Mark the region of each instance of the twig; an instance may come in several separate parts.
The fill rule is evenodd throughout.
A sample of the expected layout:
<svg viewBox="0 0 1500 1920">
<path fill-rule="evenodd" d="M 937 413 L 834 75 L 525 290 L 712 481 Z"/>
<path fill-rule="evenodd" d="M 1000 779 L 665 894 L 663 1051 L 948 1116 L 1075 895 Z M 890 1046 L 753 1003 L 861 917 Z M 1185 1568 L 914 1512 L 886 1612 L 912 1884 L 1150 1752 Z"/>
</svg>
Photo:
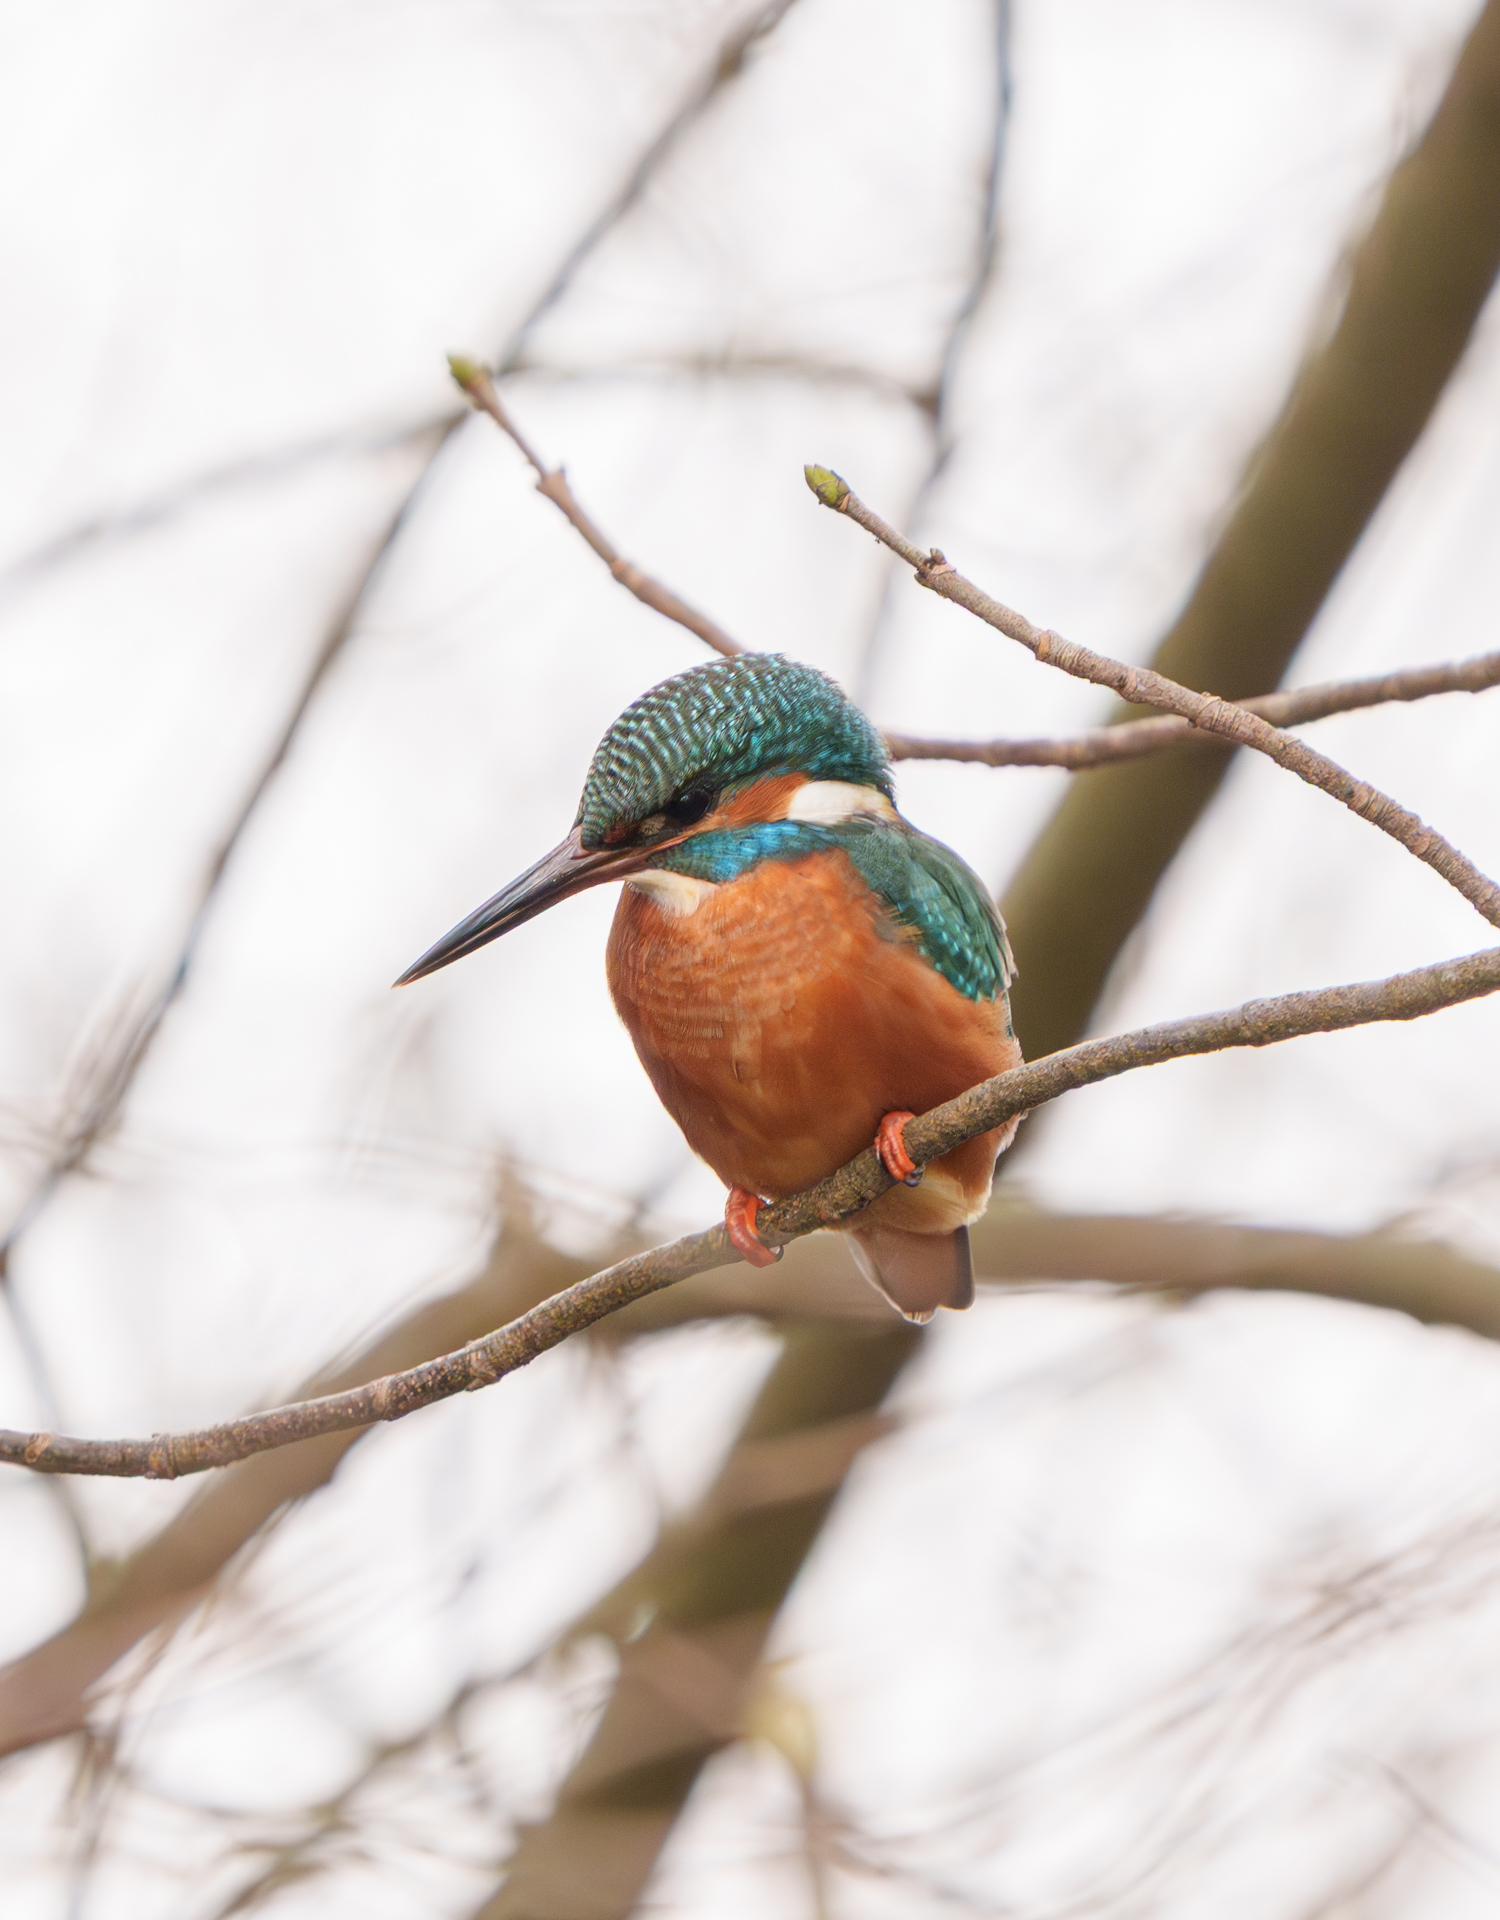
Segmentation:
<svg viewBox="0 0 1500 1920">
<path fill-rule="evenodd" d="M 95 1144 L 118 1117 L 129 1091 L 168 1014 L 184 988 L 201 939 L 215 907 L 223 878 L 261 803 L 290 754 L 318 692 L 347 645 L 394 548 L 423 495 L 423 484 L 456 422 L 436 428 L 437 444 L 423 471 L 371 547 L 321 643 L 296 694 L 232 818 L 208 856 L 171 971 L 144 1010 L 129 1026 L 96 1078 L 94 1089 L 0 1239 L 0 1275 L 12 1250 L 63 1180 L 82 1165 Z"/>
<path fill-rule="evenodd" d="M 1131 704 L 1152 706 L 1181 716 L 1196 728 L 1259 751 L 1370 822 L 1440 874 L 1492 924 L 1500 928 L 1500 888 L 1442 836 L 1388 796 L 1352 776 L 1338 764 L 1242 706 L 1188 688 L 1152 670 L 1117 661 L 1037 627 L 959 574 L 937 548 L 924 553 L 867 507 L 839 476 L 822 467 L 807 467 L 808 485 L 822 504 L 854 520 L 914 567 L 919 582 L 1028 648 L 1039 660 L 1085 680 L 1112 688 Z"/>
<path fill-rule="evenodd" d="M 548 469 L 511 418 L 499 398 L 490 371 L 467 359 L 453 354 L 449 362 L 453 377 L 476 410 L 489 414 L 511 438 L 538 475 L 537 491 L 553 502 L 608 567 L 613 577 L 640 601 L 689 630 L 722 655 L 734 656 L 745 650 L 710 619 L 693 608 L 659 582 L 623 557 L 572 496 L 563 468 Z"/>
<path fill-rule="evenodd" d="M 604 239 L 640 204 L 664 163 L 686 133 L 706 116 L 721 94 L 741 76 L 758 46 L 771 36 L 797 0 L 773 0 L 732 29 L 715 48 L 681 100 L 640 153 L 621 184 L 571 246 L 514 331 L 497 367 L 502 375 L 517 371 L 534 331 L 570 289 L 580 268 Z"/>
<path fill-rule="evenodd" d="M 1193 1295 L 1215 1288 L 1309 1293 L 1393 1311 L 1500 1340 L 1500 1271 L 1443 1244 L 1385 1230 L 1348 1236 L 1175 1217 L 1052 1213 L 1009 1194 L 973 1228 L 975 1267 L 981 1290 L 1097 1282 L 1127 1290 Z M 0 1756 L 83 1727 L 90 1688 L 147 1634 L 183 1616 L 210 1588 L 226 1563 L 277 1514 L 324 1483 L 367 1428 L 258 1456 L 205 1483 L 191 1503 L 99 1580 L 84 1609 L 57 1633 L 0 1670 Z M 599 1322 L 591 1336 L 615 1344 L 699 1321 L 751 1316 L 782 1325 L 822 1323 L 852 1330 L 890 1330 L 891 1314 L 829 1235 L 794 1242 L 784 1262 L 766 1273 L 740 1265 L 686 1279 Z M 431 1357 L 540 1298 L 550 1284 L 586 1277 L 581 1263 L 540 1244 L 512 1209 L 486 1273 L 454 1294 L 416 1309 L 336 1374 L 308 1387 L 356 1384 L 388 1367 Z M 616 1612 L 633 1622 L 640 1616 L 639 1569 L 608 1599 L 591 1607 L 588 1622 L 613 1624 Z"/>
<path fill-rule="evenodd" d="M 1182 683 L 1239 699 L 1274 689 L 1427 422 L 1473 334 L 1500 263 L 1500 0 L 1475 1 L 1476 20 L 1426 128 L 1389 177 L 1375 207 L 1333 271 L 1338 318 L 1314 339 L 1274 420 L 1267 421 L 1182 607 L 1157 647 L 1151 665 Z M 1101 769 L 1091 780 L 1073 781 L 1006 886 L 1002 907 L 1026 962 L 1011 1001 L 1016 1027 L 1033 1056 L 1055 1051 L 1081 1037 L 1124 943 L 1139 922 L 1161 877 L 1212 800 L 1233 758 L 1224 746 Z"/>
<path fill-rule="evenodd" d="M 0 569 L 0 599 L 23 589 L 89 548 L 113 543 L 172 521 L 201 502 L 221 494 L 274 482 L 312 467 L 339 460 L 365 460 L 405 448 L 426 438 L 440 439 L 464 416 L 456 410 L 399 426 L 353 428 L 253 453 L 193 474 L 118 510 L 101 512 L 50 536 Z"/>
<path fill-rule="evenodd" d="M 957 441 L 952 414 L 954 393 L 973 322 L 988 289 L 997 260 L 1001 180 L 1008 139 L 1012 105 L 1011 0 L 992 0 L 992 47 L 995 59 L 993 104 L 984 193 L 968 277 L 946 326 L 930 390 L 910 396 L 921 412 L 928 437 L 928 461 L 910 498 L 910 511 L 920 520 L 946 471 Z M 878 601 L 859 647 L 852 691 L 863 705 L 873 684 L 890 625 L 892 581 L 883 579 Z"/>
<path fill-rule="evenodd" d="M 1209 744 L 1192 723 L 1175 713 L 1102 727 L 1069 737 L 975 741 L 932 739 L 887 732 L 884 737 L 893 758 L 966 762 L 997 766 L 1045 766 L 1079 770 L 1145 757 L 1179 744 Z M 1500 651 L 1456 663 L 1395 671 L 1385 675 L 1319 685 L 1247 698 L 1236 703 L 1279 729 L 1304 724 L 1337 714 L 1393 702 L 1413 702 L 1448 692 L 1477 692 L 1500 685 Z"/>
<path fill-rule="evenodd" d="M 720 1225 L 626 1260 L 567 1289 L 494 1333 L 453 1353 L 354 1389 L 187 1432 L 134 1439 L 92 1441 L 47 1433 L 0 1430 L 0 1460 L 50 1473 L 170 1478 L 215 1467 L 298 1440 L 399 1418 L 434 1402 L 490 1384 L 635 1299 L 737 1259 Z M 1075 1089 L 1173 1059 L 1386 1021 L 1414 1019 L 1500 990 L 1500 947 L 1381 980 L 1283 996 L 1079 1045 L 989 1080 L 908 1123 L 904 1138 L 912 1157 L 923 1165 L 963 1142 Z M 869 1204 L 893 1184 L 873 1149 L 867 1149 L 814 1187 L 762 1211 L 757 1223 L 766 1241 L 780 1245 L 819 1228 L 836 1226 Z"/>
</svg>

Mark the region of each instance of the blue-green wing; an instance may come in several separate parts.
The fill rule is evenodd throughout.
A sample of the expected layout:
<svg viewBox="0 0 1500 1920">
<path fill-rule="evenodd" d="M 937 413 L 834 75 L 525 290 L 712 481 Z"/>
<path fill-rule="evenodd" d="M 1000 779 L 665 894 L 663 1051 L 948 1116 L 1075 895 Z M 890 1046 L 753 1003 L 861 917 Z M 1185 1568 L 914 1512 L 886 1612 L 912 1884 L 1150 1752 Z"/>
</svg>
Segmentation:
<svg viewBox="0 0 1500 1920">
<path fill-rule="evenodd" d="M 851 822 L 832 831 L 873 891 L 885 900 L 898 922 L 916 932 L 925 955 L 952 985 L 971 999 L 995 999 L 1008 988 L 1015 969 L 1002 920 L 983 882 L 953 850 L 907 826 Z"/>
</svg>

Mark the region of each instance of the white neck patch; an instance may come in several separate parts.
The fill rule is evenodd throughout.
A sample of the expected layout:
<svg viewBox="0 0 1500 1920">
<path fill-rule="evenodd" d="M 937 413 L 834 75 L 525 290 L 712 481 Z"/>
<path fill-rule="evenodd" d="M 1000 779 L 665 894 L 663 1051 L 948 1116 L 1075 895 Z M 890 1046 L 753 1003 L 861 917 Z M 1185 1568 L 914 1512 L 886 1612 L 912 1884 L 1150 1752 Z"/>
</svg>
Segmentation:
<svg viewBox="0 0 1500 1920">
<path fill-rule="evenodd" d="M 665 870 L 649 870 L 633 876 L 626 882 L 627 886 L 650 897 L 664 911 L 674 917 L 687 917 L 696 912 L 706 899 L 716 891 L 715 884 L 696 877 Z"/>
<path fill-rule="evenodd" d="M 785 818 L 806 823 L 830 826 L 861 816 L 893 821 L 898 817 L 892 804 L 877 787 L 830 781 L 810 781 L 796 788 L 789 798 Z"/>
</svg>

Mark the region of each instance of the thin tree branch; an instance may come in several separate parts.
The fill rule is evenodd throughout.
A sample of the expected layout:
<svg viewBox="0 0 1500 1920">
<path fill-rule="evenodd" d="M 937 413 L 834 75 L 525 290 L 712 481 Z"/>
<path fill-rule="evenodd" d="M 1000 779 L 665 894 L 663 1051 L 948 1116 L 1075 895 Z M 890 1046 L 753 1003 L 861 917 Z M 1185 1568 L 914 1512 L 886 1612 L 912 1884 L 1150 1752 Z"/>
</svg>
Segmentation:
<svg viewBox="0 0 1500 1920">
<path fill-rule="evenodd" d="M 497 366 L 502 377 L 516 370 L 532 332 L 567 291 L 585 260 L 641 199 L 660 166 L 689 127 L 701 118 L 726 87 L 739 77 L 756 46 L 772 34 L 796 0 L 772 0 L 724 38 L 694 84 L 634 164 L 624 183 L 571 247 L 548 284 L 513 333 L 509 347 Z"/>
<path fill-rule="evenodd" d="M 723 629 L 621 555 L 572 495 L 563 468 L 549 469 L 518 428 L 501 401 L 488 370 L 456 354 L 449 359 L 453 377 L 476 410 L 488 414 L 514 442 L 538 475 L 537 490 L 558 508 L 609 568 L 612 577 L 644 604 L 681 625 L 722 655 L 731 656 L 745 651 Z"/>
<path fill-rule="evenodd" d="M 314 695 L 352 632 L 354 620 L 429 482 L 445 445 L 464 416 L 455 414 L 432 423 L 438 441 L 382 538 L 362 567 L 240 811 L 209 860 L 198 902 L 189 922 L 173 972 L 148 1011 L 118 1050 L 85 1114 L 71 1129 L 0 1243 L 0 1287 L 5 1283 L 8 1257 L 18 1239 L 65 1177 L 83 1163 L 94 1142 L 116 1116 L 169 1008 L 177 998 L 227 865 L 256 808 L 285 760 Z M 774 0 L 720 42 L 707 69 L 634 164 L 624 186 L 605 205 L 566 254 L 546 288 L 514 330 L 500 357 L 501 368 L 509 369 L 540 319 L 566 290 L 579 266 L 635 203 L 678 138 L 742 70 L 752 49 L 772 32 L 796 0 Z"/>
<path fill-rule="evenodd" d="M 1286 732 L 1272 726 L 1244 706 L 1192 690 L 1148 668 L 1132 666 L 1097 653 L 1036 626 L 959 574 L 936 548 L 926 554 L 874 513 L 831 470 L 811 465 L 806 470 L 809 486 L 821 503 L 855 521 L 915 568 L 917 581 L 1028 648 L 1038 660 L 1082 679 L 1111 688 L 1132 704 L 1150 706 L 1180 715 L 1197 729 L 1255 749 L 1370 822 L 1440 874 L 1492 924 L 1500 928 L 1500 887 L 1431 827 L 1390 798 Z"/>
<path fill-rule="evenodd" d="M 1178 682 L 1238 700 L 1276 688 L 1332 585 L 1362 537 L 1466 349 L 1500 267 L 1500 0 L 1475 3 L 1476 17 L 1432 118 L 1387 180 L 1378 208 L 1336 268 L 1342 299 L 1333 329 L 1314 336 L 1276 419 L 1249 458 L 1221 530 L 1152 664 Z M 1168 866 L 1219 787 L 1233 756 L 1222 746 L 1102 769 L 1088 781 L 1073 782 L 1006 887 L 1002 905 L 1022 967 L 1011 1001 L 1017 1032 L 1030 1055 L 1049 1054 L 1081 1037 L 1116 959 Z"/>
<path fill-rule="evenodd" d="M 121 509 L 102 512 L 53 535 L 0 570 L 0 598 L 13 593 L 68 562 L 88 548 L 113 543 L 170 521 L 214 495 L 277 481 L 316 465 L 339 460 L 367 460 L 429 438 L 442 438 L 463 415 L 446 413 L 403 425 L 357 428 L 252 453 L 170 484 L 162 490 Z"/>
<path fill-rule="evenodd" d="M 89 1688 L 135 1644 L 164 1625 L 175 1624 L 208 1595 L 228 1562 L 280 1511 L 322 1487 L 367 1430 L 334 1434 L 249 1459 L 209 1482 L 151 1538 L 93 1574 L 83 1609 L 59 1631 L 0 1670 L 0 1756 L 84 1726 Z M 454 1293 L 416 1307 L 346 1362 L 322 1369 L 300 1389 L 308 1397 L 338 1391 L 440 1355 L 527 1310 L 560 1288 L 587 1276 L 587 1264 L 546 1246 L 533 1231 L 523 1199 L 504 1201 L 504 1224 L 482 1272 Z M 48 1484 L 62 1488 L 74 1483 L 56 1477 Z"/>
<path fill-rule="evenodd" d="M 893 758 L 967 762 L 995 766 L 1044 766 L 1080 770 L 1148 756 L 1179 744 L 1212 744 L 1186 719 L 1176 713 L 1109 725 L 1069 737 L 975 741 L 932 739 L 887 732 L 884 737 Z M 1402 670 L 1368 678 L 1329 683 L 1248 698 L 1235 703 L 1278 728 L 1304 724 L 1333 715 L 1388 703 L 1413 702 L 1446 692 L 1479 692 L 1500 684 L 1500 651 L 1456 663 Z"/>
<path fill-rule="evenodd" d="M 95 1142 L 117 1118 L 138 1072 L 178 996 L 232 853 L 289 750 L 314 695 L 350 634 L 354 619 L 433 472 L 452 428 L 462 415 L 436 421 L 437 443 L 394 518 L 385 539 L 366 557 L 282 730 L 235 820 L 211 857 L 170 974 L 152 991 L 144 1014 L 132 1018 L 84 1104 L 14 1216 L 0 1246 L 0 1297 L 12 1319 L 44 1406 L 53 1399 L 42 1350 L 9 1282 L 10 1259 L 17 1242 L 69 1176 L 84 1165 Z M 755 45 L 773 31 L 795 0 L 774 0 L 720 42 L 704 75 L 674 109 L 636 161 L 626 179 L 569 248 L 547 286 L 514 330 L 499 357 L 503 367 L 519 358 L 535 325 L 565 292 L 581 264 L 638 199 L 678 138 L 737 76 Z M 133 513 L 124 524 L 78 528 L 23 561 L 23 574 L 47 565 L 88 540 L 136 525 Z M 77 1513 L 65 1499 L 63 1505 L 87 1565 L 90 1550 Z M 148 515 L 164 508 L 156 501 L 145 510 Z"/>
<path fill-rule="evenodd" d="M 395 1419 L 461 1392 L 484 1388 L 623 1306 L 685 1278 L 736 1261 L 722 1225 L 630 1258 L 565 1290 L 503 1328 L 449 1355 L 346 1391 L 182 1433 L 134 1439 L 92 1441 L 42 1432 L 0 1431 L 0 1460 L 43 1472 L 162 1478 L 202 1471 L 297 1441 Z M 913 1159 L 923 1165 L 963 1142 L 1073 1090 L 1164 1061 L 1380 1022 L 1411 1019 L 1500 991 L 1500 947 L 1384 979 L 1293 994 L 1089 1042 L 993 1078 L 908 1123 L 903 1138 Z M 810 1189 L 762 1210 L 757 1223 L 766 1242 L 778 1246 L 822 1227 L 836 1227 L 876 1199 L 894 1183 L 871 1148 Z"/>
<path fill-rule="evenodd" d="M 854 1461 L 866 1445 L 890 1429 L 879 1410 L 908 1359 L 922 1347 L 923 1332 L 888 1315 L 879 1327 L 792 1327 L 719 1473 L 692 1515 L 664 1531 L 645 1560 L 562 1636 L 565 1641 L 602 1630 L 619 1646 L 620 1671 L 611 1698 L 543 1823 L 522 1829 L 500 1889 L 475 1912 L 474 1920 L 536 1920 L 536 1915 L 590 1915 L 592 1920 L 622 1920 L 636 1911 L 662 1847 L 706 1761 L 744 1732 L 746 1704 L 778 1609 L 799 1572 Z"/>
<path fill-rule="evenodd" d="M 328 630 L 281 725 L 226 831 L 209 854 L 173 969 L 143 1015 L 133 1025 L 97 1080 L 94 1092 L 68 1130 L 39 1180 L 0 1240 L 0 1275 L 5 1274 L 13 1247 L 61 1181 L 81 1163 L 118 1114 L 128 1092 L 167 1015 L 182 990 L 225 873 L 262 800 L 285 761 L 320 687 L 347 643 L 373 587 L 423 491 L 423 481 L 430 475 L 440 447 L 454 429 L 455 420 L 441 430 L 441 440 L 418 480 L 374 544 L 373 550 Z"/>
<path fill-rule="evenodd" d="M 1000 193 L 1009 127 L 1012 97 L 1010 0 L 993 0 L 994 97 L 982 203 L 968 278 L 949 320 L 939 353 L 935 377 L 930 392 L 911 396 L 926 418 L 929 435 L 929 460 L 909 502 L 909 512 L 919 521 L 954 451 L 953 398 L 956 381 L 976 313 L 990 283 L 998 255 Z M 881 583 L 878 602 L 859 651 L 853 691 L 859 704 L 866 704 L 872 692 L 887 631 L 893 584 L 888 573 Z"/>
<path fill-rule="evenodd" d="M 1308 1293 L 1406 1314 L 1424 1323 L 1456 1326 L 1490 1339 L 1500 1338 L 1500 1271 L 1443 1244 L 1384 1231 L 1347 1236 L 1172 1217 L 1053 1214 L 1007 1192 L 971 1231 L 980 1292 L 1097 1281 L 1130 1291 L 1187 1294 L 1226 1289 Z M 278 1514 L 325 1485 L 344 1455 L 371 1431 L 368 1427 L 295 1445 L 236 1464 L 203 1486 L 190 1504 L 98 1581 L 85 1606 L 65 1627 L 0 1670 L 0 1755 L 78 1730 L 85 1724 L 89 1689 L 147 1634 L 180 1620 L 208 1595 L 225 1565 Z M 891 1312 L 857 1273 L 840 1243 L 817 1234 L 794 1243 L 778 1267 L 764 1272 L 737 1265 L 690 1278 L 600 1321 L 589 1336 L 616 1345 L 696 1322 L 751 1315 L 780 1326 L 805 1324 L 889 1330 Z M 519 1203 L 507 1206 L 505 1225 L 482 1275 L 447 1297 L 418 1307 L 350 1361 L 307 1383 L 309 1394 L 362 1383 L 385 1370 L 436 1356 L 588 1274 L 584 1263 L 538 1241 Z M 638 1568 L 607 1599 L 592 1606 L 581 1632 L 597 1625 L 622 1635 L 638 1617 L 647 1570 Z"/>
</svg>

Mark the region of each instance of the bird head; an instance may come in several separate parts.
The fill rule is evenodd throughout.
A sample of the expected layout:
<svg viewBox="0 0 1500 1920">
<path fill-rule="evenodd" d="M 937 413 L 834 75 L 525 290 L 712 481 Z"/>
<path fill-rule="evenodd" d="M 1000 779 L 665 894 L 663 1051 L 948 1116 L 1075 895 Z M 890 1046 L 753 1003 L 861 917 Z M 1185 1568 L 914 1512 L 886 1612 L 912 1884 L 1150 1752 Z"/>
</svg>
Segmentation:
<svg viewBox="0 0 1500 1920">
<path fill-rule="evenodd" d="M 705 664 L 666 680 L 633 703 L 610 727 L 593 756 L 572 830 L 558 846 L 443 937 L 395 983 L 405 985 L 461 958 L 559 902 L 594 885 L 649 872 L 662 855 L 701 834 L 782 818 L 835 820 L 864 804 L 890 811 L 892 787 L 887 749 L 869 721 L 823 673 L 782 656 L 749 653 Z"/>
</svg>

